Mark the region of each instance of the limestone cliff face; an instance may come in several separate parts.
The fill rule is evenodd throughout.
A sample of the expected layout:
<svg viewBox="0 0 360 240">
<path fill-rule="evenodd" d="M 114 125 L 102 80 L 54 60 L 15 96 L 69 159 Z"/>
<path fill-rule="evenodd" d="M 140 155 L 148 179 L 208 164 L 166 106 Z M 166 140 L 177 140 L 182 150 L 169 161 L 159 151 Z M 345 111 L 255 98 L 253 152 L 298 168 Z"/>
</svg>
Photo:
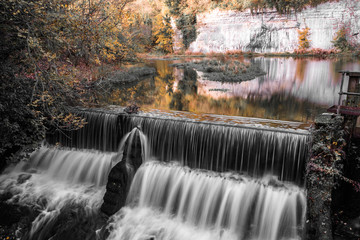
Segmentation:
<svg viewBox="0 0 360 240">
<path fill-rule="evenodd" d="M 310 32 L 311 48 L 332 49 L 333 47 L 332 41 L 337 31 L 343 26 L 350 27 L 352 36 L 350 40 L 360 44 L 360 25 L 360 0 L 342 0 L 340 1 L 321 4 L 315 8 L 309 8 L 298 13 L 294 13 L 287 15 L 280 15 L 274 10 L 267 10 L 263 13 L 253 14 L 249 11 L 244 12 L 215 10 L 198 15 L 197 23 L 197 39 L 190 45 L 189 50 L 193 52 L 224 52 L 230 50 L 237 50 L 263 52 L 283 52 L 287 51 L 291 52 L 298 47 L 298 30 L 306 27 L 310 27 Z"/>
</svg>

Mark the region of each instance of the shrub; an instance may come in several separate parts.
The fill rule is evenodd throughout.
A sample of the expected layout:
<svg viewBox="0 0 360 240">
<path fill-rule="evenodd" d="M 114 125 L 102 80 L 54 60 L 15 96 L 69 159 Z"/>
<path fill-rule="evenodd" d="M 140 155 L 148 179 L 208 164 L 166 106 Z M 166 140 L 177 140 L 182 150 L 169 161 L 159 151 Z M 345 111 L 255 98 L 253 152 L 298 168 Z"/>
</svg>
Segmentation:
<svg viewBox="0 0 360 240">
<path fill-rule="evenodd" d="M 347 28 L 344 26 L 337 31 L 335 36 L 332 42 L 335 48 L 341 52 L 346 52 L 354 50 L 354 48 L 350 43 L 348 40 L 349 38 L 349 28 Z"/>
<path fill-rule="evenodd" d="M 304 50 L 304 49 L 308 49 L 310 46 L 310 42 L 309 38 L 310 34 L 309 32 L 310 28 L 307 27 L 301 30 L 299 28 L 298 33 L 298 37 L 299 49 Z"/>
</svg>

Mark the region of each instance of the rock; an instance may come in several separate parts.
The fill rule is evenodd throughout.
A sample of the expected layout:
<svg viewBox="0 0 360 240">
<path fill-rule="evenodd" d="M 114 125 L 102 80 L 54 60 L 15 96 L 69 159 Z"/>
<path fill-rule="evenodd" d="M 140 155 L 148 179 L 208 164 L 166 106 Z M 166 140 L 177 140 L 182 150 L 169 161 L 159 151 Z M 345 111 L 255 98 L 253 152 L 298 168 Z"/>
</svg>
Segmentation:
<svg viewBox="0 0 360 240">
<path fill-rule="evenodd" d="M 315 117 L 315 123 L 318 125 L 325 125 L 330 124 L 332 120 L 336 115 L 337 114 L 331 113 L 323 113 Z"/>
<path fill-rule="evenodd" d="M 110 172 L 108 176 L 108 181 L 106 187 L 106 192 L 104 196 L 104 202 L 101 207 L 101 211 L 107 215 L 110 216 L 120 210 L 125 204 L 128 191 L 129 187 L 131 183 L 132 174 L 139 168 L 143 161 L 142 156 L 142 147 L 140 137 L 140 128 L 136 127 L 135 131 L 132 131 L 131 135 L 125 143 L 124 149 L 123 156 L 122 160 L 113 167 Z"/>
<path fill-rule="evenodd" d="M 333 46 L 332 40 L 340 27 L 339 23 L 343 22 L 346 18 L 347 26 L 351 26 L 350 35 L 355 34 L 360 31 L 360 23 L 358 20 L 360 16 L 360 2 L 352 0 L 343 0 L 341 1 L 333 1 L 321 4 L 314 8 L 310 7 L 296 13 L 284 14 L 279 14 L 273 9 L 262 9 L 261 14 L 255 14 L 247 10 L 242 12 L 238 11 L 216 9 L 210 12 L 205 12 L 197 15 L 197 37 L 195 41 L 190 44 L 189 51 L 206 53 L 213 52 L 240 51 L 253 51 L 265 53 L 270 52 L 292 52 L 298 48 L 298 34 L 297 30 L 309 27 L 311 32 L 311 47 L 331 50 Z M 175 41 L 181 41 L 181 35 L 175 35 Z M 356 37 L 353 41 L 360 42 L 360 38 Z"/>
<path fill-rule="evenodd" d="M 0 202 L 0 225 L 10 226 L 11 225 L 20 221 L 22 214 L 19 208 L 19 206 L 13 204 L 9 204 L 5 202 Z"/>
<path fill-rule="evenodd" d="M 110 216 L 117 212 L 122 207 L 125 205 L 127 194 L 129 182 L 129 178 L 125 161 L 121 161 L 113 167 L 110 172 L 108 182 L 106 186 L 106 192 L 104 196 L 104 202 L 101 207 L 101 211 L 107 215 Z"/>
<path fill-rule="evenodd" d="M 32 176 L 31 174 L 23 173 L 25 174 L 20 174 L 18 177 L 17 182 L 18 184 L 22 184 L 32 177 Z"/>
</svg>

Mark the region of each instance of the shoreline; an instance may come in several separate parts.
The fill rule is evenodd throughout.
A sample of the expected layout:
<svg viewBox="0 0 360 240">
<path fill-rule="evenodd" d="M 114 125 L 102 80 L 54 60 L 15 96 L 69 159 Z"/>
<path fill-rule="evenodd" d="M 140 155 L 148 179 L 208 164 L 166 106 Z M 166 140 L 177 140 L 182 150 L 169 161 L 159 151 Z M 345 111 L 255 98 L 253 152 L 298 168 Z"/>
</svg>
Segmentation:
<svg viewBox="0 0 360 240">
<path fill-rule="evenodd" d="M 327 54 L 327 50 L 322 50 L 321 53 L 317 53 L 310 50 L 310 51 L 302 53 L 297 53 L 293 52 L 293 53 L 288 52 L 272 53 L 245 52 L 237 52 L 239 51 L 234 52 L 214 53 L 215 52 L 208 53 L 204 53 L 190 52 L 180 53 L 166 54 L 166 55 L 158 53 L 146 53 L 138 54 L 138 59 L 153 60 L 173 60 L 177 58 L 191 58 L 224 57 L 246 57 L 250 58 L 257 57 L 282 57 L 291 58 L 289 57 L 296 58 L 318 58 L 323 59 L 346 58 L 356 58 L 360 59 L 360 52 L 356 52 L 336 53 L 332 52 Z"/>
</svg>

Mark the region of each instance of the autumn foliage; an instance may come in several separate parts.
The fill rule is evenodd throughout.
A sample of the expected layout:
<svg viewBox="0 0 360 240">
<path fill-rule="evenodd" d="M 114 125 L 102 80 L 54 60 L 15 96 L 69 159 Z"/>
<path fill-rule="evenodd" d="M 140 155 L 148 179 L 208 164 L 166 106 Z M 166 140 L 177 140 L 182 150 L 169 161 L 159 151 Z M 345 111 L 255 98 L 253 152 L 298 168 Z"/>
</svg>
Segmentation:
<svg viewBox="0 0 360 240">
<path fill-rule="evenodd" d="M 347 52 L 353 50 L 354 48 L 350 42 L 349 40 L 350 36 L 350 29 L 343 26 L 337 31 L 334 38 L 332 42 L 334 46 L 338 51 L 343 52 Z"/>
<path fill-rule="evenodd" d="M 309 38 L 310 34 L 310 28 L 306 27 L 306 28 L 299 30 L 298 31 L 298 37 L 299 49 L 302 50 L 310 48 L 310 42 Z"/>
<path fill-rule="evenodd" d="M 164 53 L 172 53 L 173 51 L 173 30 L 171 24 L 171 20 L 169 16 L 167 15 L 158 14 L 155 18 L 155 23 L 154 21 L 152 32 L 155 45 L 155 48 L 159 51 L 163 52 Z"/>
<path fill-rule="evenodd" d="M 2 135 L 2 142 L 0 150 L 0 171 L 5 162 L 15 154 L 33 145 L 44 137 L 45 129 L 70 130 L 82 127 L 85 123 L 82 119 L 72 114 L 69 110 L 71 106 L 96 102 L 91 96 L 92 80 L 90 72 L 96 67 L 108 63 L 125 60 L 133 57 L 131 38 L 126 30 L 129 24 L 124 17 L 125 13 L 125 7 L 130 0 L 107 1 L 99 0 L 14 0 L 0 2 L 0 77 L 1 81 L 0 88 L 1 93 L 0 106 L 0 131 Z"/>
</svg>

